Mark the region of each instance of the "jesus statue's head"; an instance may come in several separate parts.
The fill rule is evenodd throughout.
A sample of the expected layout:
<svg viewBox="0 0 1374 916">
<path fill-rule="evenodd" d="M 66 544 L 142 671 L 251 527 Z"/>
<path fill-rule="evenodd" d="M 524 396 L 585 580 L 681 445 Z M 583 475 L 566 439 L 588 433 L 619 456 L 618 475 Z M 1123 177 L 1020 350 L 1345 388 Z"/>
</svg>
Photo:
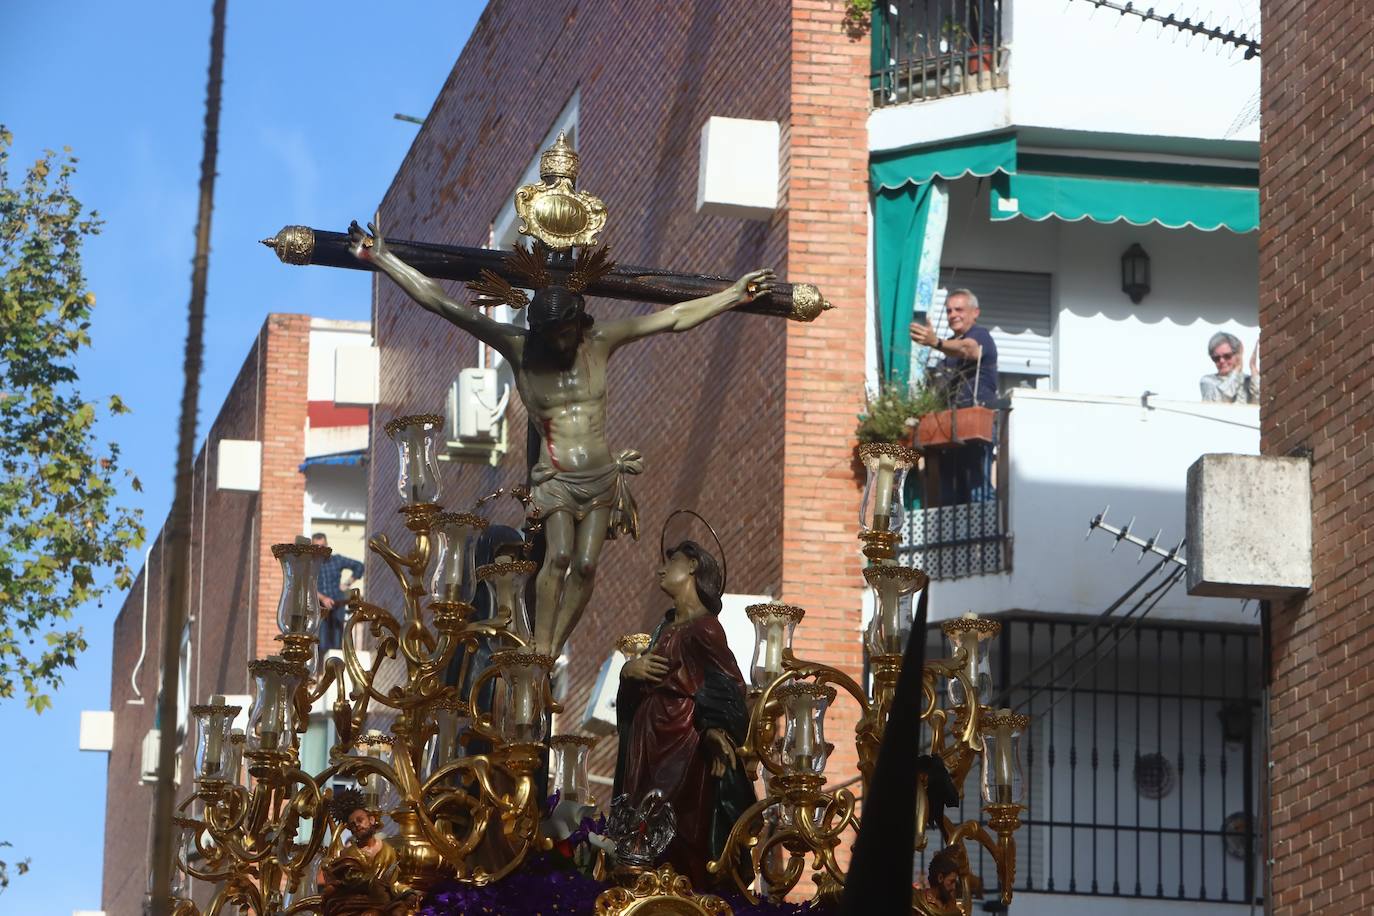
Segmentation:
<svg viewBox="0 0 1374 916">
<path fill-rule="evenodd" d="M 561 285 L 549 285 L 535 291 L 528 307 L 527 316 L 530 332 L 545 350 L 559 362 L 570 362 L 581 341 L 584 330 L 594 322 L 591 316 L 586 313 L 584 297 Z"/>
</svg>

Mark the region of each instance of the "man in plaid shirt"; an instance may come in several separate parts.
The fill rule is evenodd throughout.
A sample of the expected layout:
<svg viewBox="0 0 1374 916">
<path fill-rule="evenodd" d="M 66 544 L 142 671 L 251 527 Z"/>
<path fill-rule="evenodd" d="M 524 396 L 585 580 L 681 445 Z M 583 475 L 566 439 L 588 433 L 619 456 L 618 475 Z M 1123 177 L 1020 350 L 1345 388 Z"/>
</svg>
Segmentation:
<svg viewBox="0 0 1374 916">
<path fill-rule="evenodd" d="M 344 607 L 348 598 L 341 586 L 341 576 L 344 569 L 351 572 L 354 584 L 363 577 L 365 568 L 363 563 L 334 552 L 322 562 L 319 572 L 317 587 L 321 608 L 329 613 L 324 617 L 320 631 L 320 649 L 324 650 L 341 648 Z M 312 537 L 312 543 L 321 546 L 328 546 L 327 535 L 317 532 Z"/>
</svg>

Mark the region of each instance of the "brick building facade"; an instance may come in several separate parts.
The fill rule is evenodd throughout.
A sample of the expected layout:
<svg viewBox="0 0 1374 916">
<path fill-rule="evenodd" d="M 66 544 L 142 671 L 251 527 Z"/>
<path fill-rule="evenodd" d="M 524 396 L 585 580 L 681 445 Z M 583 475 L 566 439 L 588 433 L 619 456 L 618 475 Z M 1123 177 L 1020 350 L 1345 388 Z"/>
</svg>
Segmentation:
<svg viewBox="0 0 1374 916">
<path fill-rule="evenodd" d="M 611 363 L 609 437 L 612 448 L 642 450 L 646 472 L 631 481 L 644 524 L 643 540 L 611 542 L 602 555 L 593 601 L 570 643 L 565 730 L 576 730 L 601 664 L 622 633 L 648 630 L 666 607 L 654 581 L 660 525 L 674 507 L 691 507 L 713 522 L 728 554 L 730 593 L 768 594 L 808 609 L 797 639 L 798 652 L 860 672 L 861 575 L 855 536 L 861 481 L 853 472 L 853 428 L 863 400 L 868 52 L 866 37 L 846 34 L 842 1 L 586 4 L 547 1 L 530 17 L 530 4 L 496 0 L 484 12 L 380 207 L 381 224 L 388 236 L 464 245 L 487 245 L 494 225 L 560 115 L 575 107 L 580 187 L 603 198 L 610 214 L 603 238 L 618 261 L 733 277 L 766 265 L 790 280 L 816 282 L 836 308 L 810 325 L 728 314 L 684 335 L 656 337 L 620 351 Z M 373 441 L 383 441 L 380 424 L 399 414 L 440 412 L 459 369 L 478 364 L 475 341 L 414 305 L 388 280 L 375 287 L 374 324 L 381 353 L 381 384 Z M 771 219 L 753 222 L 707 216 L 696 212 L 698 137 L 711 115 L 773 121 L 781 127 L 779 204 Z M 506 412 L 511 450 L 498 465 L 455 461 L 443 465 L 445 506 L 461 510 L 485 493 L 525 479 L 525 417 L 517 398 Z M 395 453 L 379 447 L 371 480 L 371 529 L 408 543 L 398 515 Z M 833 711 L 834 773 L 853 768 L 852 708 Z M 616 318 L 648 307 L 594 299 L 588 306 L 597 317 Z M 373 576 L 369 596 L 385 605 L 400 604 L 389 574 Z M 610 775 L 615 742 L 607 738 L 593 753 L 591 771 L 602 778 Z M 498 508 L 494 520 L 516 524 L 516 506 Z"/>
<path fill-rule="evenodd" d="M 271 553 L 271 544 L 289 541 L 302 532 L 307 505 L 307 477 L 301 470 L 307 451 L 310 357 L 321 359 L 319 336 L 366 335 L 365 324 L 313 321 L 309 315 L 269 314 L 211 426 L 194 466 L 191 516 L 189 622 L 185 638 L 183 680 L 179 714 L 185 734 L 180 796 L 191 792 L 194 725 L 187 725 L 186 708 L 222 693 L 242 705 L 250 692 L 246 661 L 278 652 L 276 610 L 281 584 L 280 566 Z M 114 745 L 109 757 L 106 798 L 103 909 L 108 916 L 136 916 L 144 911 L 153 790 L 140 779 L 144 739 L 154 727 L 160 678 L 159 661 L 167 575 L 164 529 L 152 542 L 144 568 L 124 602 L 114 624 L 111 706 L 115 716 Z M 234 489 L 251 462 L 219 448 L 223 439 L 262 443 L 257 489 Z M 220 468 L 221 456 L 235 468 Z"/>
<path fill-rule="evenodd" d="M 1272 455 L 1310 453 L 1312 460 L 1313 589 L 1304 600 L 1272 608 L 1271 795 L 1272 913 L 1367 913 L 1374 909 L 1374 795 L 1370 681 L 1374 647 L 1364 615 L 1374 609 L 1374 581 L 1370 572 L 1370 529 L 1374 524 L 1374 410 L 1368 394 L 1374 382 L 1374 296 L 1369 285 L 1374 244 L 1374 131 L 1370 89 L 1374 76 L 1374 21 L 1344 3 L 1265 0 L 1264 84 L 1262 157 L 1261 322 L 1264 367 L 1263 452 Z"/>
</svg>

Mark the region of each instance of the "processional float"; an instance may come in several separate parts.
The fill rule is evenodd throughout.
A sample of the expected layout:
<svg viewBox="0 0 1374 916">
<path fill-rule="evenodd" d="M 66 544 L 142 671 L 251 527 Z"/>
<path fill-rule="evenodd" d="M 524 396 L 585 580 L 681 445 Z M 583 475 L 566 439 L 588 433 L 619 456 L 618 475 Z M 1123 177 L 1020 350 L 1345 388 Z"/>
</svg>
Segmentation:
<svg viewBox="0 0 1374 916">
<path fill-rule="evenodd" d="M 318 568 L 330 550 L 301 540 L 272 547 L 284 575 L 277 616 L 279 653 L 248 663 L 255 692 L 245 731 L 232 728 L 241 710 L 218 697 L 191 710 L 197 726 L 194 791 L 178 807 L 178 914 L 199 914 L 193 883 L 211 888 L 205 914 L 409 913 L 440 884 L 491 886 L 527 865 L 531 853 L 551 848 L 554 818 L 537 789 L 546 760 L 563 805 L 590 801 L 585 762 L 593 737 L 547 734 L 554 657 L 536 650 L 525 595 L 538 566 L 519 549 L 478 567 L 474 547 L 489 522 L 479 513 L 444 511 L 436 457 L 441 417 L 417 415 L 394 418 L 384 428 L 398 452 L 398 487 L 409 545 L 393 546 L 385 534 L 371 538 L 370 547 L 398 581 L 403 606 L 393 611 L 353 595 L 348 602 L 341 657 L 318 653 Z M 748 732 L 739 754 L 762 787 L 761 798 L 738 819 L 710 872 L 749 901 L 785 899 L 811 867 L 815 899 L 832 902 L 844 887 L 843 852 L 862 816 L 848 775 L 829 770 L 825 714 L 840 699 L 857 703 L 858 784 L 870 781 L 908 638 L 912 638 L 914 597 L 929 585 L 923 571 L 897 563 L 904 480 L 918 455 L 900 445 L 872 444 L 859 449 L 867 474 L 859 527 L 875 611 L 864 637 L 872 676 L 867 687 L 831 665 L 796 657 L 791 642 L 805 610 L 772 602 L 747 609 L 755 628 Z M 960 856 L 961 910 L 967 914 L 978 886 L 964 846 L 981 844 L 995 861 L 1004 902 L 1010 901 L 1022 797 L 1017 742 L 1029 719 L 992 707 L 988 646 L 1001 626 L 969 614 L 941 625 L 954 651 L 923 668 L 923 718 L 930 750 L 920 768 L 915 852 L 925 848 L 927 824 Z M 729 904 L 657 861 L 672 834 L 672 810 L 650 798 L 611 811 L 593 870 L 616 880 L 597 900 L 596 913 L 729 913 Z M 572 249 L 591 244 L 606 220 L 602 202 L 576 188 L 576 158 L 562 138 L 541 159 L 541 181 L 516 192 L 517 211 L 551 275 L 573 271 Z M 392 241 L 388 247 L 429 276 L 493 285 L 520 282 L 522 254 Z M 671 304 L 721 291 L 731 280 L 615 266 L 586 287 L 588 294 Z M 289 226 L 267 242 L 286 263 L 366 267 L 350 250 L 359 237 Z M 336 810 L 343 785 L 388 821 L 384 870 L 342 841 L 349 812 Z M 778 284 L 739 308 L 758 314 L 810 321 L 829 307 L 814 286 Z M 336 738 L 325 770 L 301 770 L 300 744 L 312 707 L 331 698 Z M 927 783 L 953 784 L 956 799 L 979 760 L 986 822 L 949 820 Z M 542 521 L 526 487 L 513 489 L 527 510 L 526 535 L 537 533 Z M 628 659 L 650 648 L 647 634 L 630 634 L 617 647 Z M 487 590 L 493 615 L 473 620 L 478 588 Z M 489 650 L 489 663 L 474 671 L 480 649 Z"/>
</svg>

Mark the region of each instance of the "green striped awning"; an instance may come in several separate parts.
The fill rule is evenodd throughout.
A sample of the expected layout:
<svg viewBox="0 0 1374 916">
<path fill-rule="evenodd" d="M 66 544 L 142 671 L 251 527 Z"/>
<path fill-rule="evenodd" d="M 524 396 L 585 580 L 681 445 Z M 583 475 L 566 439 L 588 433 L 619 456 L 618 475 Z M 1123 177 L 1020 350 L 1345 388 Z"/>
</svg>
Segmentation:
<svg viewBox="0 0 1374 916">
<path fill-rule="evenodd" d="M 874 192 L 897 191 L 908 185 L 923 185 L 935 177 L 953 179 L 965 176 L 983 177 L 1004 172 L 1015 172 L 1017 163 L 1016 140 L 1014 135 L 1002 134 L 904 150 L 899 152 L 874 155 L 870 163 L 870 179 Z"/>
<path fill-rule="evenodd" d="M 998 174 L 991 181 L 990 218 L 995 221 L 1021 217 L 1038 221 L 1053 217 L 1067 221 L 1087 219 L 1101 223 L 1125 222 L 1139 226 L 1157 224 L 1170 228 L 1194 227 L 1208 232 L 1223 228 L 1240 234 L 1257 230 L 1259 222 L 1259 199 L 1256 184 L 1257 173 L 1253 169 L 1163 165 L 1059 156 L 1023 155 L 1014 174 Z"/>
</svg>

